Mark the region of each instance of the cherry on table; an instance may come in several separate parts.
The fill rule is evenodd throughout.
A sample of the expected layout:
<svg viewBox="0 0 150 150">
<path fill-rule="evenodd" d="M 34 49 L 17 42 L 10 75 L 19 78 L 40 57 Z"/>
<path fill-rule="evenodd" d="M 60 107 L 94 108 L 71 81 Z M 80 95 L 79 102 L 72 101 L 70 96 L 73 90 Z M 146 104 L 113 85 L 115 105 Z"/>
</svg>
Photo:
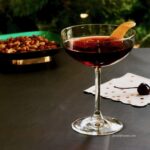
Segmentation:
<svg viewBox="0 0 150 150">
<path fill-rule="evenodd" d="M 145 83 L 141 83 L 138 87 L 137 90 L 140 96 L 141 95 L 146 95 L 150 94 L 150 86 L 149 85 Z"/>
<path fill-rule="evenodd" d="M 137 93 L 138 91 L 139 95 L 149 95 L 150 93 L 150 86 L 149 85 L 145 83 L 141 83 L 138 87 L 120 87 L 114 86 L 114 88 L 123 89 L 121 90 L 126 89 L 130 89 L 137 88 Z"/>
</svg>

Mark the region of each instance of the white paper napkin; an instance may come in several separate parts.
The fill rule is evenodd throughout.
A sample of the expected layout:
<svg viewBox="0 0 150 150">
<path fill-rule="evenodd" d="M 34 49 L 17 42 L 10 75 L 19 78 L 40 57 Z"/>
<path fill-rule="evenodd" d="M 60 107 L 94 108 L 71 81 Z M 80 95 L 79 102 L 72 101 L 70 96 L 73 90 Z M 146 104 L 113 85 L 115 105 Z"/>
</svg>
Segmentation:
<svg viewBox="0 0 150 150">
<path fill-rule="evenodd" d="M 150 95 L 139 95 L 137 91 L 137 88 L 131 89 L 123 89 L 114 88 L 114 86 L 121 87 L 125 87 L 123 88 L 130 87 L 138 87 L 140 83 L 145 83 L 149 85 L 150 85 L 150 79 L 142 77 L 142 76 L 137 75 L 130 73 L 128 73 L 123 76 L 122 77 L 113 79 L 107 82 L 102 84 L 101 87 L 101 96 L 115 101 L 121 101 L 122 103 L 129 104 L 135 106 L 140 106 L 138 107 L 144 106 L 150 103 Z M 93 94 L 95 94 L 95 86 L 93 86 L 85 90 L 85 92 Z"/>
</svg>

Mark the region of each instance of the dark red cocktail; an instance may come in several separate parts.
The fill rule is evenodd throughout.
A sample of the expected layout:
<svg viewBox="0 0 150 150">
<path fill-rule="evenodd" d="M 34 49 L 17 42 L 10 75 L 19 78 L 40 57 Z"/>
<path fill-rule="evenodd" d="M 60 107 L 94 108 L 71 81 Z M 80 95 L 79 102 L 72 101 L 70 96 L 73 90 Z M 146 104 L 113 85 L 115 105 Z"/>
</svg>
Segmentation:
<svg viewBox="0 0 150 150">
<path fill-rule="evenodd" d="M 97 66 L 101 67 L 104 66 L 109 65 L 119 60 L 128 54 L 131 50 L 133 46 L 133 41 L 129 39 L 127 40 L 115 40 L 108 36 L 88 36 L 90 37 L 74 38 L 73 38 L 69 40 L 64 43 L 66 51 L 70 55 L 75 59 L 88 66 Z"/>
<path fill-rule="evenodd" d="M 76 120 L 72 123 L 72 128 L 76 131 L 83 134 L 92 135 L 107 135 L 112 134 L 119 131 L 123 128 L 123 125 L 118 119 L 106 116 L 103 116 L 100 109 L 100 103 L 101 99 L 100 94 L 100 89 L 101 69 L 102 67 L 110 65 L 119 61 L 126 56 L 130 52 L 133 47 L 134 43 L 135 32 L 131 29 L 128 33 L 127 32 L 124 38 L 116 38 L 116 32 L 112 32 L 116 29 L 117 26 L 110 25 L 96 24 L 86 24 L 82 25 L 72 26 L 62 30 L 61 35 L 63 42 L 64 47 L 67 53 L 72 57 L 87 66 L 90 66 L 95 68 L 95 102 L 94 113 L 92 116 L 80 118 Z M 121 31 L 122 28 L 118 29 Z M 126 26 L 125 29 L 127 29 Z M 69 68 L 72 69 L 74 68 Z"/>
</svg>

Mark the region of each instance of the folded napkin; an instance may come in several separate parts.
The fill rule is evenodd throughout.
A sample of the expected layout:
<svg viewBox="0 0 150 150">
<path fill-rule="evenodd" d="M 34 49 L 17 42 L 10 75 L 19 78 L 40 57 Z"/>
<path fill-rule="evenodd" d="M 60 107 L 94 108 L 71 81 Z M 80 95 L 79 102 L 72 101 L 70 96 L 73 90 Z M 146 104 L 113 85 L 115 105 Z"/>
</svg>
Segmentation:
<svg viewBox="0 0 150 150">
<path fill-rule="evenodd" d="M 141 107 L 146 105 L 150 103 L 150 95 L 139 95 L 137 91 L 137 88 L 129 89 L 120 89 L 113 87 L 115 86 L 123 88 L 130 87 L 138 87 L 141 83 L 145 83 L 149 85 L 150 85 L 150 79 L 142 77 L 142 76 L 137 75 L 130 73 L 128 73 L 123 76 L 122 77 L 113 79 L 105 83 L 101 84 L 101 95 L 102 97 L 110 99 L 114 101 L 119 101 L 123 103 Z M 93 86 L 85 90 L 85 92 L 93 94 L 95 94 L 95 86 Z"/>
</svg>

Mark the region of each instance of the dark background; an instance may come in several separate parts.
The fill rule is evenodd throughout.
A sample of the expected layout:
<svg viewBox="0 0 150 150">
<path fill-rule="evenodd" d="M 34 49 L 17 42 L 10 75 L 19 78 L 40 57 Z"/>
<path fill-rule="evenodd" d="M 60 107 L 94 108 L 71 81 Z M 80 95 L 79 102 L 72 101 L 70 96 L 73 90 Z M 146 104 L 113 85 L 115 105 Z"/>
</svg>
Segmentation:
<svg viewBox="0 0 150 150">
<path fill-rule="evenodd" d="M 0 34 L 19 32 L 25 31 L 42 30 L 49 30 L 55 32 L 59 34 L 62 28 L 72 25 L 84 23 L 106 23 L 119 24 L 123 22 L 123 21 L 132 20 L 136 21 L 137 25 L 136 30 L 137 31 L 136 42 L 138 44 L 142 47 L 149 47 L 150 20 L 149 15 L 150 17 L 150 10 L 149 8 L 150 4 L 150 0 L 91 0 L 77 0 L 73 1 L 69 0 L 6 0 L 0 0 Z M 81 18 L 79 14 L 84 13 L 88 14 L 88 18 Z"/>
</svg>

